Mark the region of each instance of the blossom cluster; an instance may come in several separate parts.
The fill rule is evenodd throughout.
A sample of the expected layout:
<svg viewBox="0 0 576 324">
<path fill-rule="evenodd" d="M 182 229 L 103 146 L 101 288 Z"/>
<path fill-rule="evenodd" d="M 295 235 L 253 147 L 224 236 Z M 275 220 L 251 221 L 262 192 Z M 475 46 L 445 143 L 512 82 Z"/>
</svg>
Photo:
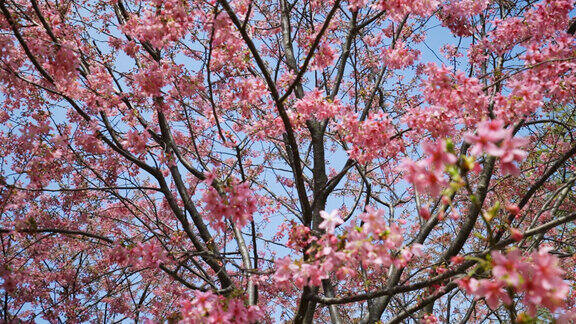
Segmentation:
<svg viewBox="0 0 576 324">
<path fill-rule="evenodd" d="M 428 157 L 417 162 L 410 159 L 405 159 L 399 168 L 406 171 L 405 179 L 409 182 L 413 184 L 414 188 L 420 193 L 426 193 L 436 197 L 449 182 L 444 176 L 444 170 L 446 166 L 456 163 L 457 159 L 455 155 L 448 150 L 447 142 L 442 140 L 435 143 L 425 143 L 423 146 L 424 152 L 427 153 Z"/>
<path fill-rule="evenodd" d="M 139 243 L 127 247 L 123 246 L 118 246 L 113 249 L 110 254 L 110 260 L 121 265 L 127 265 L 140 268 L 157 268 L 160 264 L 165 263 L 168 259 L 166 252 L 161 245 L 153 242 L 149 242 L 143 243 L 139 242 Z"/>
<path fill-rule="evenodd" d="M 212 15 L 207 15 L 204 27 L 207 31 L 212 32 L 212 28 L 214 29 L 214 33 L 212 41 L 212 45 L 213 49 L 212 53 L 211 62 L 215 70 L 236 68 L 237 69 L 242 69 L 250 65 L 248 60 L 246 60 L 246 54 L 247 54 L 240 35 L 237 31 L 228 15 L 218 15 L 212 18 Z"/>
<path fill-rule="evenodd" d="M 170 75 L 173 69 L 166 61 L 161 63 L 152 63 L 142 68 L 138 73 L 134 75 L 134 79 L 135 85 L 138 85 L 141 91 L 141 94 L 147 96 L 160 96 L 162 92 L 162 89 L 169 81 L 167 77 Z"/>
<path fill-rule="evenodd" d="M 140 16 L 132 16 L 123 27 L 124 32 L 140 40 L 145 41 L 157 48 L 162 48 L 170 42 L 174 42 L 183 36 L 183 32 L 191 25 L 194 16 L 189 14 L 189 9 L 183 2 L 172 0 L 170 1 L 154 1 L 154 8 L 146 8 Z"/>
<path fill-rule="evenodd" d="M 264 314 L 259 306 L 247 306 L 241 299 L 235 298 L 227 299 L 224 297 L 209 291 L 207 292 L 196 292 L 194 298 L 186 300 L 182 303 L 181 313 L 182 319 L 179 323 L 187 324 L 212 323 L 225 324 L 256 323 L 262 318 Z"/>
<path fill-rule="evenodd" d="M 473 145 L 471 151 L 472 155 L 478 155 L 485 153 L 500 158 L 500 165 L 503 173 L 518 176 L 520 171 L 514 162 L 521 162 L 527 156 L 526 152 L 520 149 L 522 145 L 526 144 L 526 140 L 522 138 L 514 138 L 512 129 L 505 129 L 503 120 L 488 120 L 479 124 L 476 135 L 472 134 L 467 134 L 463 137 L 467 142 Z"/>
<path fill-rule="evenodd" d="M 502 20 L 496 19 L 493 22 L 496 28 L 489 32 L 488 35 L 475 45 L 472 46 L 471 57 L 473 61 L 486 58 L 485 54 L 480 54 L 486 49 L 499 55 L 503 55 L 512 50 L 519 44 L 528 45 L 525 43 L 537 43 L 550 37 L 557 36 L 559 30 L 564 32 L 569 24 L 570 19 L 569 14 L 574 7 L 574 2 L 571 0 L 546 0 L 535 4 L 534 7 L 524 13 L 522 18 L 514 16 Z"/>
<path fill-rule="evenodd" d="M 415 105 L 407 109 L 407 113 L 403 118 L 409 127 L 428 131 L 435 138 L 455 136 L 456 125 L 463 123 L 470 127 L 478 122 L 487 109 L 490 98 L 484 93 L 482 84 L 479 79 L 467 76 L 461 71 L 453 72 L 447 67 L 429 63 L 423 70 L 428 79 L 423 82 L 423 93 L 426 100 L 430 105 L 422 109 L 421 105 Z"/>
<path fill-rule="evenodd" d="M 144 131 L 145 132 L 139 132 L 135 130 L 129 130 L 126 135 L 126 140 L 121 143 L 126 147 L 131 147 L 134 153 L 140 156 L 145 153 L 147 147 L 148 133 Z"/>
<path fill-rule="evenodd" d="M 492 278 L 478 280 L 474 278 L 466 277 L 459 280 L 459 286 L 467 292 L 476 296 L 485 298 L 487 305 L 494 310 L 502 304 L 510 305 L 514 296 L 522 296 L 522 302 L 527 308 L 528 315 L 532 316 L 536 315 L 538 308 L 543 307 L 553 312 L 560 308 L 569 291 L 569 286 L 562 278 L 564 271 L 560 268 L 558 258 L 550 253 L 551 247 L 544 247 L 524 257 L 518 249 L 509 251 L 505 254 L 495 251 L 491 253 Z"/>
<path fill-rule="evenodd" d="M 420 51 L 408 48 L 404 42 L 398 41 L 394 47 L 387 48 L 384 52 L 384 60 L 388 68 L 395 69 L 403 69 L 414 64 L 414 63 L 418 58 L 420 54 Z"/>
<path fill-rule="evenodd" d="M 294 103 L 294 107 L 299 117 L 302 117 L 305 121 L 313 118 L 320 120 L 333 117 L 342 110 L 341 104 L 337 101 L 329 101 L 323 96 L 323 92 L 319 89 L 315 89 L 307 93 L 303 98 L 298 100 Z"/>
<path fill-rule="evenodd" d="M 436 316 L 432 314 L 425 314 L 420 320 L 420 324 L 436 324 L 440 323 L 440 322 Z"/>
<path fill-rule="evenodd" d="M 230 221 L 240 228 L 244 227 L 248 222 L 252 220 L 252 215 L 257 211 L 257 200 L 248 182 L 239 183 L 236 179 L 232 179 L 228 185 L 222 187 L 222 195 L 214 187 L 208 187 L 204 192 L 202 198 L 206 206 L 206 217 L 211 221 L 210 223 L 214 229 L 222 230 L 223 231 L 227 229 L 226 219 Z"/>
<path fill-rule="evenodd" d="M 79 60 L 74 50 L 75 49 L 74 45 L 66 41 L 52 56 L 50 56 L 49 60 L 46 65 L 47 70 L 50 72 L 54 79 L 65 84 L 69 80 L 74 73 L 79 64 Z"/>
<path fill-rule="evenodd" d="M 242 107 L 242 111 L 243 115 L 247 117 L 251 117 L 252 112 L 250 109 L 250 107 L 259 103 L 262 99 L 266 97 L 267 93 L 267 87 L 261 79 L 250 77 L 252 78 L 244 78 L 239 81 L 236 86 L 238 90 L 235 96 L 238 102 L 238 105 Z"/>
<path fill-rule="evenodd" d="M 311 65 L 311 70 L 321 70 L 331 65 L 336 58 L 336 52 L 328 43 L 324 43 L 319 46 L 318 50 L 314 57 L 314 59 Z"/>
<path fill-rule="evenodd" d="M 488 105 L 489 99 L 483 91 L 483 87 L 479 79 L 467 76 L 461 71 L 454 73 L 444 66 L 440 67 L 434 64 L 428 64 L 425 70 L 428 79 L 425 83 L 425 88 L 424 93 L 428 102 L 433 105 L 444 107 L 449 111 L 453 113 L 455 118 L 462 118 L 464 122 L 469 125 L 477 121 L 475 118 L 482 115 Z"/>
<path fill-rule="evenodd" d="M 443 6 L 442 13 L 441 11 L 442 24 L 450 29 L 455 35 L 462 36 L 469 36 L 473 34 L 473 26 L 470 18 L 486 9 L 490 2 L 489 0 L 453 0 Z"/>
<path fill-rule="evenodd" d="M 356 266 L 368 267 L 373 266 L 381 269 L 388 268 L 393 265 L 397 267 L 405 267 L 414 256 L 419 256 L 421 252 L 418 244 L 408 247 L 402 247 L 404 230 L 397 223 L 385 224 L 384 217 L 384 211 L 368 207 L 366 212 L 358 216 L 363 223 L 359 226 L 352 224 L 348 226 L 342 235 L 337 236 L 334 232 L 336 226 L 343 223 L 336 211 L 331 213 L 322 212 L 323 221 L 320 228 L 327 230 L 324 234 L 313 237 L 311 231 L 298 229 L 291 238 L 299 240 L 288 244 L 294 246 L 307 245 L 307 260 L 301 261 L 293 261 L 287 256 L 276 260 L 277 269 L 274 278 L 277 283 L 281 285 L 295 284 L 299 288 L 306 286 L 320 286 L 322 280 L 329 278 L 332 273 L 340 280 L 352 277 L 357 274 Z M 304 239 L 303 235 L 310 235 Z"/>
<path fill-rule="evenodd" d="M 401 142 L 393 138 L 397 132 L 390 117 L 386 114 L 379 113 L 371 115 L 364 121 L 360 121 L 356 114 L 351 114 L 343 115 L 339 128 L 344 134 L 344 139 L 354 146 L 347 152 L 351 157 L 362 163 L 369 162 L 377 158 L 393 156 L 405 149 Z"/>
<path fill-rule="evenodd" d="M 394 20 L 401 21 L 405 15 L 409 14 L 413 14 L 418 16 L 425 17 L 433 13 L 437 9 L 441 2 L 437 0 L 424 0 L 420 1 L 406 0 L 397 0 L 395 1 L 379 0 L 376 6 L 378 9 L 386 11 L 390 16 Z"/>
</svg>

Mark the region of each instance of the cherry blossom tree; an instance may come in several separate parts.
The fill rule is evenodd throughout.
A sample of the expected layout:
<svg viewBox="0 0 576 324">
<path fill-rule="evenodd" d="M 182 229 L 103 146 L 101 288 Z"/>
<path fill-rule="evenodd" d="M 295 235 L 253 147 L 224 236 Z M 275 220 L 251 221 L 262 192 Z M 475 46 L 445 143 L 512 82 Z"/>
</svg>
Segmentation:
<svg viewBox="0 0 576 324">
<path fill-rule="evenodd" d="M 262 323 L 287 321 L 295 323 L 506 322 L 556 321 L 566 323 L 576 320 L 576 190 L 576 72 L 576 24 L 571 21 L 572 0 L 95 0 L 0 0 L 0 313 L 2 322 L 107 322 Z"/>
</svg>

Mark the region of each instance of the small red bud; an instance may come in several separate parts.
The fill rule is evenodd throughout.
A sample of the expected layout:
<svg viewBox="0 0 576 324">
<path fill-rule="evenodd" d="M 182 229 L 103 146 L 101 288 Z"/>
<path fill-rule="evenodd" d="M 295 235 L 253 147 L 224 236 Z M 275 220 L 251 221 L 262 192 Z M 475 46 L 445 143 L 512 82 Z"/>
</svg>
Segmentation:
<svg viewBox="0 0 576 324">
<path fill-rule="evenodd" d="M 518 242 L 518 241 L 522 240 L 524 236 L 522 232 L 515 228 L 510 228 L 511 236 L 511 237 L 513 240 Z"/>
<path fill-rule="evenodd" d="M 430 210 L 429 210 L 427 206 L 422 206 L 419 211 L 419 214 L 424 220 L 428 220 L 431 216 Z"/>
<path fill-rule="evenodd" d="M 515 204 L 508 204 L 506 207 L 509 213 L 515 216 L 519 214 L 520 210 L 520 208 Z"/>
</svg>

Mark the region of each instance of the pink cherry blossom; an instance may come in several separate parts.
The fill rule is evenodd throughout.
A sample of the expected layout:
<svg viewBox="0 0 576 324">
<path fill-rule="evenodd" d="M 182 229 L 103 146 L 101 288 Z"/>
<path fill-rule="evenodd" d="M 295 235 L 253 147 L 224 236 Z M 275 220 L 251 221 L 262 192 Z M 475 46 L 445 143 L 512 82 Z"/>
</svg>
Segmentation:
<svg viewBox="0 0 576 324">
<path fill-rule="evenodd" d="M 308 1 L 236 0 L 183 1 L 179 0 L 13 0 L 0 2 L 0 321 L 9 323 L 160 322 L 207 323 L 450 322 L 506 321 L 515 315 L 518 322 L 573 322 L 575 309 L 574 202 L 576 74 L 575 2 L 571 0 L 312 0 Z"/>
<path fill-rule="evenodd" d="M 205 190 L 202 199 L 206 203 L 206 208 L 209 212 L 208 216 L 213 220 L 212 226 L 216 229 L 223 230 L 227 227 L 225 220 L 229 220 L 242 229 L 252 218 L 257 206 L 257 201 L 248 183 L 239 183 L 235 180 L 231 180 L 231 184 L 223 188 L 223 195 L 220 195 L 216 189 L 211 187 Z"/>
<path fill-rule="evenodd" d="M 509 133 L 503 127 L 504 125 L 502 121 L 498 120 L 491 121 L 484 121 L 478 126 L 477 135 L 469 134 L 465 135 L 465 140 L 472 145 L 471 153 L 478 156 L 484 152 L 494 156 L 501 156 L 504 154 L 504 150 L 498 146 L 498 143 L 509 137 Z"/>
<path fill-rule="evenodd" d="M 522 138 L 509 138 L 504 141 L 501 146 L 504 152 L 500 160 L 503 174 L 509 174 L 517 177 L 520 173 L 520 171 L 514 162 L 522 162 L 526 157 L 528 155 L 526 151 L 520 149 L 520 147 L 526 145 L 527 141 Z"/>
<path fill-rule="evenodd" d="M 438 141 L 434 143 L 424 143 L 422 146 L 425 153 L 429 155 L 428 160 L 432 167 L 439 169 L 446 165 L 456 164 L 457 159 L 455 155 L 447 151 L 446 142 L 444 141 Z"/>
<path fill-rule="evenodd" d="M 344 109 L 338 101 L 328 101 L 323 93 L 320 89 L 316 89 L 307 93 L 302 99 L 298 100 L 294 103 L 294 108 L 298 114 L 302 116 L 302 118 L 306 120 L 314 118 L 320 120 L 333 117 L 334 116 Z"/>
<path fill-rule="evenodd" d="M 516 241 L 520 241 L 522 240 L 524 236 L 522 232 L 519 230 L 515 228 L 510 228 L 511 236 L 512 239 Z"/>
<path fill-rule="evenodd" d="M 317 53 L 315 54 L 313 63 L 312 64 L 312 70 L 321 70 L 331 65 L 336 57 L 336 51 L 327 43 L 323 43 L 325 44 L 320 45 Z"/>
<path fill-rule="evenodd" d="M 336 209 L 329 213 L 328 213 L 324 211 L 320 211 L 320 216 L 324 220 L 320 223 L 319 228 L 323 229 L 328 233 L 334 233 L 334 231 L 335 227 L 343 223 L 343 221 L 339 214 L 340 213 L 338 209 Z"/>
<path fill-rule="evenodd" d="M 440 323 L 440 322 L 437 317 L 432 314 L 427 314 L 423 316 L 419 323 L 422 324 L 435 324 Z"/>
<path fill-rule="evenodd" d="M 510 129 L 504 129 L 502 120 L 483 121 L 478 127 L 477 134 L 473 135 L 469 133 L 465 135 L 465 139 L 468 143 L 473 144 L 471 151 L 472 154 L 477 155 L 484 153 L 500 158 L 500 166 L 504 175 L 509 174 L 515 176 L 519 175 L 520 171 L 515 163 L 522 162 L 528 154 L 519 147 L 526 145 L 527 141 L 523 138 L 513 137 Z"/>
<path fill-rule="evenodd" d="M 442 172 L 444 171 L 427 167 L 428 163 L 427 161 L 422 161 L 416 162 L 409 160 L 404 160 L 400 168 L 406 171 L 406 180 L 414 185 L 415 189 L 422 193 L 427 193 L 433 196 L 439 195 L 441 191 L 448 183 Z"/>
<path fill-rule="evenodd" d="M 419 51 L 408 48 L 404 42 L 397 42 L 394 48 L 390 48 L 385 51 L 384 54 L 385 55 L 384 60 L 389 68 L 394 69 L 402 69 L 407 67 L 411 65 L 418 59 L 419 55 Z"/>
<path fill-rule="evenodd" d="M 525 279 L 524 279 L 520 273 L 520 270 L 522 270 L 522 262 L 521 254 L 519 250 L 514 250 L 504 255 L 497 251 L 493 252 L 491 255 L 493 259 L 494 263 L 494 267 L 492 271 L 494 277 L 501 281 L 503 281 L 510 285 L 514 287 L 519 287 Z"/>
<path fill-rule="evenodd" d="M 236 298 L 232 298 L 227 300 L 222 296 L 217 295 L 211 292 L 197 292 L 193 298 L 189 300 L 187 299 L 182 302 L 182 306 L 181 313 L 183 318 L 179 323 L 193 324 L 194 323 L 224 323 L 228 324 L 239 323 L 253 323 L 262 318 L 264 314 L 258 306 L 246 306 L 244 302 Z"/>
<path fill-rule="evenodd" d="M 478 282 L 478 287 L 475 292 L 477 294 L 484 297 L 486 300 L 486 304 L 492 309 L 497 309 L 502 303 L 506 304 L 510 304 L 512 301 L 510 297 L 504 288 L 504 283 L 501 281 L 483 279 Z"/>
<path fill-rule="evenodd" d="M 510 304 L 512 300 L 505 288 L 516 294 L 521 294 L 523 303 L 528 309 L 530 315 L 535 316 L 538 307 L 545 307 L 554 313 L 562 304 L 562 300 L 568 295 L 569 287 L 562 277 L 564 271 L 558 267 L 558 259 L 549 252 L 551 248 L 543 247 L 529 255 L 522 255 L 521 250 L 515 249 L 505 254 L 496 251 L 491 253 L 493 261 L 492 279 L 482 279 L 477 281 L 473 278 L 464 278 L 459 283 L 460 287 L 475 295 L 486 298 L 486 302 L 492 309 L 496 309 L 501 303 Z"/>
</svg>

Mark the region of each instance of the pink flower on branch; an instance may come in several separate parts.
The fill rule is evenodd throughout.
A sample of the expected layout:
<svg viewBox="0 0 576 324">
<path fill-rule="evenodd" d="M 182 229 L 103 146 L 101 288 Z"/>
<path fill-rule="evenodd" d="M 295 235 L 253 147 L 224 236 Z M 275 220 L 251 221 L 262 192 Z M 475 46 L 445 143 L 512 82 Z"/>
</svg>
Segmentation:
<svg viewBox="0 0 576 324">
<path fill-rule="evenodd" d="M 509 132 L 503 128 L 504 124 L 501 120 L 495 120 L 493 121 L 484 121 L 479 124 L 476 134 L 466 134 L 464 138 L 467 142 L 473 145 L 471 151 L 472 155 L 480 155 L 484 153 L 499 157 L 504 154 L 504 150 L 497 145 L 499 143 L 510 136 Z"/>
<path fill-rule="evenodd" d="M 528 142 L 522 138 L 517 138 L 513 137 L 512 130 L 504 128 L 504 122 L 500 120 L 488 120 L 480 123 L 477 130 L 476 134 L 465 134 L 464 139 L 472 145 L 471 153 L 474 155 L 479 155 L 486 153 L 492 156 L 500 158 L 500 163 L 502 171 L 504 175 L 509 174 L 518 176 L 520 171 L 515 163 L 519 163 L 525 159 L 528 154 L 523 150 L 519 148 Z"/>
<path fill-rule="evenodd" d="M 432 167 L 437 169 L 441 169 L 445 166 L 455 164 L 457 160 L 456 156 L 448 151 L 447 146 L 447 141 L 441 140 L 434 143 L 426 142 L 422 146 L 425 153 L 428 154 L 428 158 L 426 159 Z"/>
<path fill-rule="evenodd" d="M 415 258 L 423 256 L 422 247 L 419 243 L 402 247 L 404 230 L 396 223 L 387 225 L 383 222 L 384 211 L 368 207 L 366 212 L 358 217 L 364 223 L 360 226 L 347 226 L 341 235 L 337 236 L 333 235 L 335 226 L 342 223 L 342 219 L 338 215 L 336 210 L 330 213 L 322 212 L 323 221 L 319 228 L 326 229 L 326 233 L 311 241 L 307 251 L 308 259 L 304 260 L 291 261 L 289 256 L 276 260 L 276 271 L 274 278 L 277 283 L 283 286 L 295 285 L 300 288 L 308 285 L 313 286 L 321 286 L 321 279 L 328 279 L 333 272 L 338 278 L 355 277 L 360 273 L 358 266 L 366 267 L 387 268 L 393 265 L 399 268 L 407 267 Z"/>
<path fill-rule="evenodd" d="M 222 195 L 214 187 L 208 187 L 203 194 L 202 199 L 206 205 L 206 215 L 211 221 L 212 228 L 223 231 L 228 228 L 226 220 L 230 221 L 240 228 L 244 227 L 252 218 L 257 209 L 257 196 L 255 196 L 248 183 L 244 182 L 239 184 L 237 180 L 232 180 L 228 185 L 222 187 Z"/>
<path fill-rule="evenodd" d="M 446 141 L 441 140 L 434 143 L 425 143 L 422 145 L 425 153 L 430 156 L 422 160 L 415 162 L 410 159 L 405 159 L 400 166 L 400 169 L 406 172 L 405 179 L 412 184 L 417 191 L 421 193 L 426 193 L 435 196 L 439 195 L 442 190 L 448 185 L 448 181 L 444 175 L 444 167 L 455 164 L 457 160 L 456 156 L 448 151 Z"/>
<path fill-rule="evenodd" d="M 508 294 L 505 289 L 504 283 L 500 281 L 491 280 L 483 279 L 478 282 L 478 286 L 475 291 L 475 294 L 482 296 L 486 299 L 486 304 L 492 309 L 497 309 L 502 303 L 507 305 L 511 304 L 512 300 Z"/>
<path fill-rule="evenodd" d="M 313 0 L 309 1 L 215 0 L 205 1 L 151 0 L 0 1 L 0 288 L 4 297 L 3 318 L 9 322 L 104 322 L 124 319 L 194 323 L 328 322 L 337 312 L 341 321 L 418 320 L 429 323 L 458 321 L 471 305 L 471 320 L 506 318 L 513 304 L 521 320 L 574 319 L 574 259 L 570 247 L 574 229 L 570 212 L 576 208 L 568 182 L 575 171 L 572 134 L 576 85 L 574 0 L 501 1 L 489 0 Z M 359 318 L 366 302 L 377 304 L 383 295 L 395 302 L 382 313 Z M 413 308 L 431 294 L 440 294 L 430 314 Z M 446 64 L 433 63 L 444 58 L 419 53 L 428 44 L 446 54 Z M 457 280 L 463 292 L 448 292 Z M 472 304 L 462 293 L 483 299 Z M 517 249 L 494 251 L 505 243 Z M 537 246 L 540 238 L 555 250 Z M 496 173 L 487 177 L 494 160 Z"/>
<path fill-rule="evenodd" d="M 528 309 L 529 315 L 534 316 L 539 307 L 544 307 L 553 312 L 562 306 L 563 301 L 569 293 L 569 286 L 562 278 L 564 271 L 559 267 L 558 258 L 549 253 L 551 248 L 543 247 L 529 255 L 523 256 L 520 250 L 515 249 L 505 254 L 497 251 L 491 253 L 492 261 L 490 265 L 492 269 L 492 278 L 477 280 L 473 278 L 465 277 L 459 281 L 459 286 L 467 292 L 486 299 L 487 305 L 494 310 L 503 304 L 510 305 L 514 296 L 522 296 L 522 302 Z"/>
<path fill-rule="evenodd" d="M 320 216 L 321 216 L 323 220 L 322 222 L 319 226 L 319 228 L 324 229 L 327 233 L 332 234 L 334 233 L 335 227 L 343 223 L 342 219 L 339 215 L 339 210 L 337 209 L 329 213 L 328 213 L 324 211 L 320 211 Z"/>
<path fill-rule="evenodd" d="M 405 177 L 408 182 L 412 183 L 417 191 L 424 194 L 429 194 L 433 196 L 437 196 L 447 186 L 448 182 L 444 175 L 442 170 L 427 167 L 427 161 L 424 160 L 417 162 L 407 159 L 401 164 L 401 168 L 406 171 Z"/>
</svg>

